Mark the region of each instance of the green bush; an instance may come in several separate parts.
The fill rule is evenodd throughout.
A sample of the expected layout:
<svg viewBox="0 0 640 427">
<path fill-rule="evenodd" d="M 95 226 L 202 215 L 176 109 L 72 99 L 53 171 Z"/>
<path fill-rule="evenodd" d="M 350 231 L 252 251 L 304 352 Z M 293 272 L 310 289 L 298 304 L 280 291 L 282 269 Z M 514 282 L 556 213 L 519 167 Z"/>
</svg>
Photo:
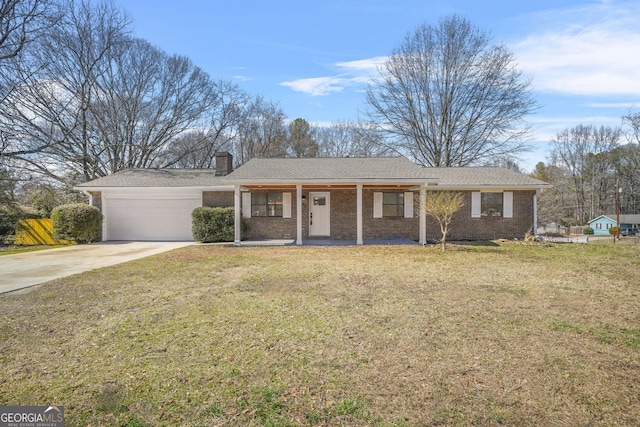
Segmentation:
<svg viewBox="0 0 640 427">
<path fill-rule="evenodd" d="M 1 207 L 0 208 L 0 242 L 5 238 L 15 234 L 15 227 L 17 222 L 20 218 L 19 212 Z"/>
<path fill-rule="evenodd" d="M 233 242 L 235 239 L 235 232 L 234 227 L 235 219 L 234 208 L 230 208 L 197 207 L 192 213 L 192 232 L 194 239 L 202 243 L 225 242 Z M 246 230 L 246 221 L 242 218 L 241 225 L 241 233 L 243 234 Z"/>
<path fill-rule="evenodd" d="M 51 217 L 53 224 L 54 239 L 74 240 L 79 243 L 90 243 L 100 237 L 102 221 L 102 213 L 95 207 L 86 204 L 79 203 L 63 205 L 54 208 Z"/>
<path fill-rule="evenodd" d="M 583 228 L 583 234 L 586 235 L 593 235 L 594 233 L 594 231 L 592 227 L 587 227 Z"/>
</svg>

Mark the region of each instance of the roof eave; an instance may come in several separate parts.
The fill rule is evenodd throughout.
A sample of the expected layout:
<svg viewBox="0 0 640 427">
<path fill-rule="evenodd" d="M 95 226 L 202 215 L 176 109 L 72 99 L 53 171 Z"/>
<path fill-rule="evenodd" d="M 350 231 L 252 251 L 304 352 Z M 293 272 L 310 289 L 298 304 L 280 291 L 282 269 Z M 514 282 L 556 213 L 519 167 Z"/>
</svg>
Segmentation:
<svg viewBox="0 0 640 427">
<path fill-rule="evenodd" d="M 333 178 L 292 179 L 242 179 L 225 180 L 228 183 L 238 185 L 326 185 L 343 185 L 372 184 L 403 185 L 434 184 L 438 182 L 438 178 L 394 178 L 390 179 L 380 178 L 337 179 Z"/>
<path fill-rule="evenodd" d="M 186 185 L 176 186 L 79 186 L 73 187 L 74 190 L 79 191 L 97 191 L 120 190 L 134 191 L 135 190 L 155 190 L 178 189 L 183 189 L 207 191 L 212 191 L 213 188 L 217 191 L 234 191 L 234 185 L 224 184 L 225 185 L 217 184 L 213 184 L 205 186 L 201 185 L 193 186 Z"/>
</svg>

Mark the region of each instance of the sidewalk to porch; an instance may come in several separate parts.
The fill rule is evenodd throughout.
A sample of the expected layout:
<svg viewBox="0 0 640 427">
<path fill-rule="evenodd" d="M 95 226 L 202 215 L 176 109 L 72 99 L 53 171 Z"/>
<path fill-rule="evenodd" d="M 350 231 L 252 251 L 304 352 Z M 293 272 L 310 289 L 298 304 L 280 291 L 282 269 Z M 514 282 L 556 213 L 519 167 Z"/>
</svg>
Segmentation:
<svg viewBox="0 0 640 427">
<path fill-rule="evenodd" d="M 296 239 L 257 239 L 255 240 L 246 240 L 241 242 L 239 246 L 296 246 Z M 304 239 L 302 243 L 303 246 L 357 246 L 356 240 L 318 239 Z M 363 245 L 417 245 L 418 243 L 410 239 L 400 238 L 395 238 L 391 239 L 363 239 Z"/>
</svg>

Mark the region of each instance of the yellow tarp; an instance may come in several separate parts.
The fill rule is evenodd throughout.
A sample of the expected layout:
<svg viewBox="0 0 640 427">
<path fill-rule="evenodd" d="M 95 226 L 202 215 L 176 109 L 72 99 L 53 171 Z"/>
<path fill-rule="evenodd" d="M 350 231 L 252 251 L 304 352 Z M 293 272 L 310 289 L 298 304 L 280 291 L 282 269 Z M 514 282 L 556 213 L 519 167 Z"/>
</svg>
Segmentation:
<svg viewBox="0 0 640 427">
<path fill-rule="evenodd" d="M 74 243 L 66 240 L 56 240 L 53 236 L 53 228 L 51 219 L 29 219 L 25 220 L 20 220 L 16 226 L 15 245 L 46 245 L 69 244 Z"/>
</svg>

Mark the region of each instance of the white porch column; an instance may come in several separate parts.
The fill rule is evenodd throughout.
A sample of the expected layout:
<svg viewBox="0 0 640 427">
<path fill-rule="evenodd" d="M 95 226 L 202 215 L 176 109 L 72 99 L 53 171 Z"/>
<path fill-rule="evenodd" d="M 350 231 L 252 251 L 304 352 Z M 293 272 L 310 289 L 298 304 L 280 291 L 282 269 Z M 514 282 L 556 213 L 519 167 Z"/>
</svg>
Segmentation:
<svg viewBox="0 0 640 427">
<path fill-rule="evenodd" d="M 362 205 L 363 199 L 363 184 L 357 184 L 357 245 L 363 245 L 363 209 Z"/>
<path fill-rule="evenodd" d="M 296 245 L 302 245 L 302 233 L 303 235 L 302 226 L 302 185 L 298 184 L 296 187 L 296 214 L 297 234 Z"/>
<path fill-rule="evenodd" d="M 420 191 L 419 214 L 419 243 L 425 246 L 426 242 L 426 212 L 424 208 L 426 201 L 426 184 L 422 183 L 420 187 Z"/>
<path fill-rule="evenodd" d="M 234 245 L 239 246 L 241 241 L 241 199 L 240 186 L 235 184 L 234 193 L 234 214 L 235 218 L 234 219 Z"/>
</svg>

